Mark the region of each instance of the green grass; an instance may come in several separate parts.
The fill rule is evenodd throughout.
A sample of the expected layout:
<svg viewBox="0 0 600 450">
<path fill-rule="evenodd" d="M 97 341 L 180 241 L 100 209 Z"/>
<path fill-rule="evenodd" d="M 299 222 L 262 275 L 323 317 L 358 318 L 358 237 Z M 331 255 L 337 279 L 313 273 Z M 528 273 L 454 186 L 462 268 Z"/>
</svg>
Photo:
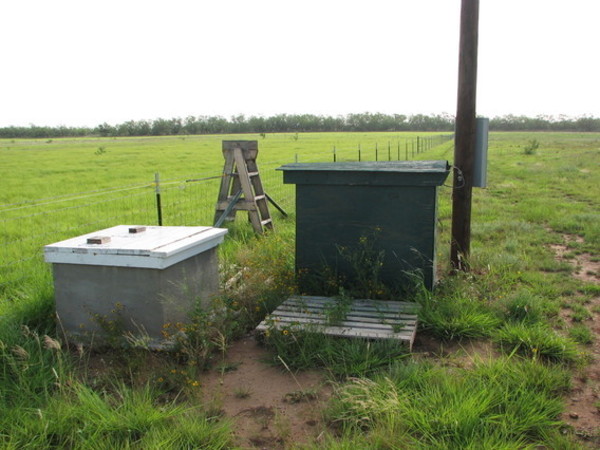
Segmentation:
<svg viewBox="0 0 600 450">
<path fill-rule="evenodd" d="M 472 370 L 455 370 L 450 374 L 447 369 L 428 363 L 409 363 L 396 366 L 393 371 L 374 379 L 357 379 L 340 386 L 338 393 L 328 412 L 329 420 L 342 430 L 366 433 L 368 442 L 376 442 L 394 437 L 407 448 L 521 448 L 547 439 L 549 434 L 558 439 L 560 426 L 558 416 L 562 409 L 562 402 L 555 394 L 567 391 L 569 384 L 569 374 L 562 369 L 546 367 L 534 362 L 505 358 L 491 361 L 478 361 Z"/>
<path fill-rule="evenodd" d="M 54 330 L 52 277 L 48 265 L 41 260 L 42 245 L 120 223 L 156 224 L 154 173 L 160 171 L 165 225 L 211 225 L 219 180 L 189 181 L 217 174 L 222 170 L 221 140 L 240 136 L 191 136 L 156 138 L 0 140 L 0 163 L 4 169 L 0 208 L 0 441 L 3 447 L 132 448 L 226 448 L 232 445 L 230 424 L 206 414 L 188 381 L 202 377 L 202 369 L 217 364 L 230 341 L 252 327 L 294 290 L 294 186 L 283 185 L 277 167 L 287 162 L 330 161 L 335 145 L 338 160 L 356 159 L 359 143 L 363 159 L 374 159 L 375 142 L 379 142 L 380 156 L 387 157 L 387 142 L 401 147 L 416 134 L 394 133 L 314 133 L 304 134 L 243 135 L 243 139 L 258 139 L 260 151 L 258 161 L 266 190 L 292 214 L 285 220 L 273 211 L 277 233 L 257 239 L 241 214 L 220 249 L 222 281 L 231 282 L 218 302 L 222 315 L 210 322 L 201 314 L 194 316 L 199 331 L 180 343 L 179 353 L 160 357 L 143 350 L 122 353 L 112 371 L 98 375 L 88 371 L 89 352 L 82 356 L 49 347 L 46 336 L 61 341 Z M 572 258 L 582 253 L 600 255 L 599 178 L 600 133 L 492 133 L 490 137 L 488 189 L 474 189 L 473 201 L 471 274 L 447 277 L 452 190 L 443 186 L 439 191 L 439 234 L 438 259 L 442 281 L 433 293 L 417 292 L 423 333 L 440 340 L 491 340 L 508 356 L 452 367 L 441 364 L 434 355 L 413 359 L 391 344 L 327 339 L 312 334 L 271 336 L 274 363 L 282 360 L 293 370 L 319 367 L 339 382 L 329 413 L 331 430 L 318 445 L 328 448 L 529 448 L 538 445 L 548 448 L 578 448 L 569 434 L 562 434 L 558 415 L 563 409 L 562 397 L 569 388 L 570 371 L 579 370 L 592 335 L 585 321 L 596 311 L 588 301 L 598 295 L 598 286 L 572 278 L 572 266 L 556 259 L 550 244 L 564 244 Z M 452 160 L 452 144 L 448 142 L 414 158 Z M 132 374 L 147 367 L 148 358 L 159 358 L 158 369 L 150 370 L 143 383 Z M 574 321 L 568 328 L 560 315 L 563 307 Z M 532 152 L 525 151 L 534 139 L 540 145 Z"/>
<path fill-rule="evenodd" d="M 379 371 L 387 369 L 396 362 L 408 356 L 406 348 L 395 341 L 369 341 L 361 339 L 345 339 L 326 336 L 313 332 L 301 332 L 275 329 L 268 331 L 265 339 L 267 344 L 273 351 L 273 363 L 286 366 L 293 370 L 303 370 L 317 367 L 322 368 L 334 379 L 344 379 L 348 377 L 368 377 Z"/>
<path fill-rule="evenodd" d="M 212 421 L 190 407 L 172 403 L 163 404 L 157 403 L 155 393 L 148 387 L 133 390 L 124 386 L 116 386 L 114 393 L 99 393 L 81 384 L 76 384 L 71 387 L 61 389 L 59 393 L 49 398 L 47 403 L 36 409 L 14 409 L 0 419 L 0 441 L 5 448 L 96 448 L 100 449 L 121 448 L 166 448 L 170 449 L 193 448 L 231 448 L 231 431 L 227 423 Z"/>
<path fill-rule="evenodd" d="M 494 336 L 494 340 L 508 353 L 516 352 L 525 356 L 533 358 L 540 358 L 556 362 L 573 363 L 577 362 L 580 356 L 575 342 L 566 337 L 560 335 L 546 325 L 542 324 L 526 325 L 522 323 L 510 324 L 506 323 Z"/>
<path fill-rule="evenodd" d="M 593 343 L 595 339 L 594 333 L 586 326 L 582 324 L 576 324 L 569 329 L 569 335 L 576 343 L 587 345 Z"/>
</svg>

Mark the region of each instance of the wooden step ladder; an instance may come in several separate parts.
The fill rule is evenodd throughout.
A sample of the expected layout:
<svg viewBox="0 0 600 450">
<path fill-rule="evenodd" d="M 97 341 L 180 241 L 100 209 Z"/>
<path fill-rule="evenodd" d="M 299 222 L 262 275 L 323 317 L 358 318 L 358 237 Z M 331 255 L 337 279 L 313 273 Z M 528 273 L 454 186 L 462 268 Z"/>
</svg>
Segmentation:
<svg viewBox="0 0 600 450">
<path fill-rule="evenodd" d="M 225 160 L 223 175 L 217 202 L 214 223 L 215 227 L 220 227 L 225 220 L 231 221 L 235 219 L 235 213 L 240 209 L 248 212 L 249 219 L 256 233 L 262 234 L 266 230 L 273 229 L 273 222 L 269 212 L 268 203 L 269 197 L 265 192 L 261 180 L 256 160 L 258 152 L 258 141 L 222 141 L 222 149 Z"/>
</svg>

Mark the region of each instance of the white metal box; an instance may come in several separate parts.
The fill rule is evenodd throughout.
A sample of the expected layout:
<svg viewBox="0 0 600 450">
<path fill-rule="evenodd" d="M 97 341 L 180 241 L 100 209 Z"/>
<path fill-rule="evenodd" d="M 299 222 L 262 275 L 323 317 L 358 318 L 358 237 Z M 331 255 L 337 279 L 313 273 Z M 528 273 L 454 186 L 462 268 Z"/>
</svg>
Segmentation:
<svg viewBox="0 0 600 450">
<path fill-rule="evenodd" d="M 228 230 L 210 227 L 169 227 L 120 225 L 45 246 L 45 260 L 53 264 L 56 309 L 62 330 L 75 340 L 89 343 L 93 339 L 103 341 L 109 333 L 129 333 L 150 338 L 150 342 L 155 344 L 162 339 L 162 331 L 167 323 L 188 322 L 189 314 L 196 305 L 206 307 L 219 290 L 217 249 Z"/>
</svg>

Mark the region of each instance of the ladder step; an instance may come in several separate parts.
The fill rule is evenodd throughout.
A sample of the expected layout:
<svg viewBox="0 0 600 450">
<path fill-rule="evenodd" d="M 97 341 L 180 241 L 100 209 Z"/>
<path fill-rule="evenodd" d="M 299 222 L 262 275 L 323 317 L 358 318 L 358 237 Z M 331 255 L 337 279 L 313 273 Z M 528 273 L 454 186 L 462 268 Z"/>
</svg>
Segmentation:
<svg viewBox="0 0 600 450">
<path fill-rule="evenodd" d="M 248 176 L 250 177 L 254 177 L 259 175 L 259 172 L 248 172 Z M 234 176 L 239 176 L 239 173 L 237 172 L 233 172 L 227 175 Z"/>
<path fill-rule="evenodd" d="M 265 200 L 266 198 L 266 196 L 264 195 L 259 195 L 254 198 L 255 201 Z"/>
<path fill-rule="evenodd" d="M 268 218 L 270 219 L 266 219 L 261 221 L 261 225 L 264 226 L 270 223 L 272 223 L 272 219 Z"/>
</svg>

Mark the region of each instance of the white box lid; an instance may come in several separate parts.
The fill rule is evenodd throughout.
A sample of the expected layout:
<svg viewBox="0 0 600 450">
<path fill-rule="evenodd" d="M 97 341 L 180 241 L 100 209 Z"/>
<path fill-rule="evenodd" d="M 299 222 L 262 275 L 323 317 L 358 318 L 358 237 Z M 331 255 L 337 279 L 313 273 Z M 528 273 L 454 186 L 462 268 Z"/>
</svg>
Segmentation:
<svg viewBox="0 0 600 450">
<path fill-rule="evenodd" d="M 142 227 L 134 225 L 119 225 L 114 227 L 87 234 L 45 246 L 44 250 L 46 262 L 54 263 L 80 264 L 163 269 L 217 246 L 222 242 L 228 230 L 214 227 L 202 227 L 150 226 Z M 88 239 L 98 238 L 97 242 L 108 241 L 100 244 L 88 243 Z M 139 232 L 130 232 L 130 229 L 137 229 Z"/>
</svg>

